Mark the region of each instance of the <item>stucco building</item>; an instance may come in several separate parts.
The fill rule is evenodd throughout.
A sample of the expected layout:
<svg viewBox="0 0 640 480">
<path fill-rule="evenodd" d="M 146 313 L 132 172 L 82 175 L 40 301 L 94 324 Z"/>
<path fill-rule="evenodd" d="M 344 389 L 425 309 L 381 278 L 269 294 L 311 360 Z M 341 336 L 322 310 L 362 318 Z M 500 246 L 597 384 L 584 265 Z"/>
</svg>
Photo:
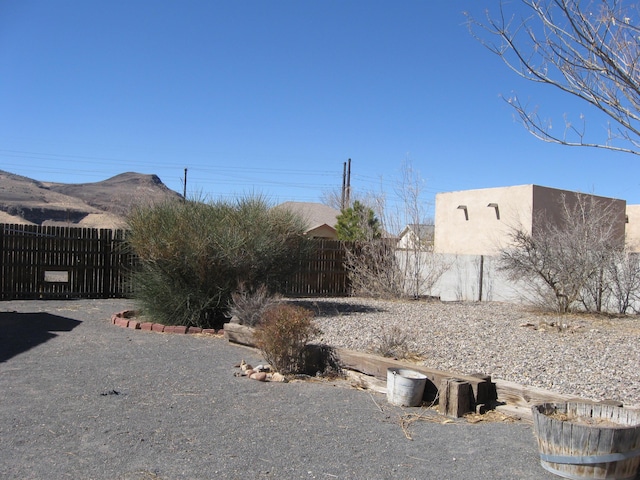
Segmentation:
<svg viewBox="0 0 640 480">
<path fill-rule="evenodd" d="M 532 234 L 537 221 L 544 217 L 545 221 L 562 222 L 561 208 L 562 204 L 573 205 L 577 200 L 579 195 L 585 195 L 594 200 L 595 204 L 610 209 L 620 243 L 624 243 L 626 219 L 629 215 L 625 200 L 581 194 L 574 192 L 535 185 L 514 186 L 441 193 L 436 195 L 434 252 L 439 253 L 466 255 L 495 255 L 509 244 L 510 233 L 516 228 Z M 634 238 L 640 239 L 640 207 L 630 215 L 638 220 L 632 225 L 639 230 L 633 233 Z"/>
<path fill-rule="evenodd" d="M 640 252 L 640 205 L 627 205 L 626 210 L 626 244 L 630 251 L 635 252 Z"/>
</svg>

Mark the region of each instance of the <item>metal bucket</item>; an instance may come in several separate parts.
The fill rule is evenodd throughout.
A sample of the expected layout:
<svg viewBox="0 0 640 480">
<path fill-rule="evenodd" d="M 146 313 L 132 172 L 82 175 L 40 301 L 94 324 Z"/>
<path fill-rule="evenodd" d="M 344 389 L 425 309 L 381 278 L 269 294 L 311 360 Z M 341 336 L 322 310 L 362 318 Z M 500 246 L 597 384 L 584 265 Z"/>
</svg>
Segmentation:
<svg viewBox="0 0 640 480">
<path fill-rule="evenodd" d="M 412 370 L 400 368 L 387 368 L 387 401 L 392 404 L 403 406 L 418 406 L 421 404 L 426 384 L 427 376 Z"/>
</svg>

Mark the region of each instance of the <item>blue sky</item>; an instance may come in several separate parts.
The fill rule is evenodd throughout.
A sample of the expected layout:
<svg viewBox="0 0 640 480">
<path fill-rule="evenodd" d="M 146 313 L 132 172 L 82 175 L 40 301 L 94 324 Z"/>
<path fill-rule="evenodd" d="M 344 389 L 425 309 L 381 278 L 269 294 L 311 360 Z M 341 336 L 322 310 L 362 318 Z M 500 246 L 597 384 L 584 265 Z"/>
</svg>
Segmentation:
<svg viewBox="0 0 640 480">
<path fill-rule="evenodd" d="M 496 10 L 497 0 L 378 1 L 374 0 L 252 0 L 240 1 L 174 0 L 0 0 L 0 169 L 45 181 L 80 183 L 99 181 L 126 171 L 157 174 L 167 186 L 182 193 L 184 168 L 188 168 L 187 195 L 214 198 L 262 193 L 276 203 L 289 200 L 319 201 L 325 191 L 340 189 L 344 161 L 352 158 L 352 187 L 356 192 L 385 191 L 391 202 L 405 161 L 409 161 L 425 181 L 425 202 L 432 201 L 437 192 L 531 183 L 625 199 L 629 204 L 640 203 L 639 157 L 611 152 L 551 145 L 535 139 L 514 121 L 511 109 L 499 96 L 516 92 L 561 123 L 562 113 L 585 114 L 589 127 L 603 128 L 603 118 L 556 91 L 521 81 L 467 32 L 465 10 L 481 16 L 484 9 Z"/>
</svg>

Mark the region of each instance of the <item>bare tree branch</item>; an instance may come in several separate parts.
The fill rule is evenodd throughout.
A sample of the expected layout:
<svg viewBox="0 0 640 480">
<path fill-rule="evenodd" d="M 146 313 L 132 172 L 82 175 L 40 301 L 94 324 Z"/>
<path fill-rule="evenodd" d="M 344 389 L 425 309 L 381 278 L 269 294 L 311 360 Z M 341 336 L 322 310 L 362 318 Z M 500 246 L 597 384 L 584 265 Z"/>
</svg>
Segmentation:
<svg viewBox="0 0 640 480">
<path fill-rule="evenodd" d="M 473 36 L 493 53 L 499 56 L 510 70 L 526 80 L 552 86 L 581 100 L 604 113 L 612 120 L 603 136 L 597 133 L 587 132 L 584 116 L 580 114 L 581 126 L 576 128 L 566 117 L 563 131 L 555 133 L 551 120 L 539 116 L 537 109 L 533 109 L 513 95 L 505 99 L 514 109 L 519 120 L 537 139 L 562 145 L 594 147 L 640 155 L 640 27 L 640 15 L 634 3 L 620 0 L 585 1 L 575 0 L 521 0 L 517 2 L 501 1 L 499 11 L 494 16 L 487 11 L 485 21 L 480 21 L 467 14 L 469 29 Z M 530 16 L 519 16 L 506 10 L 513 3 L 522 5 L 530 12 Z"/>
</svg>

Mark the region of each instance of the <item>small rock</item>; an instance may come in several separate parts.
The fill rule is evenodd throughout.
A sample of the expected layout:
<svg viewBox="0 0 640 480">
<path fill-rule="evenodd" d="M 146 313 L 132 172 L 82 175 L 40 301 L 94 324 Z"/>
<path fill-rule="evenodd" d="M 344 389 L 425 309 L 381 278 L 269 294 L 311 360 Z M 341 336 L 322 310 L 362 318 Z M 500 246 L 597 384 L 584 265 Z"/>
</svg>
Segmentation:
<svg viewBox="0 0 640 480">
<path fill-rule="evenodd" d="M 267 379 L 267 374 L 264 372 L 255 372 L 250 375 L 250 378 L 255 380 L 265 382 Z"/>
<path fill-rule="evenodd" d="M 288 381 L 285 376 L 278 372 L 276 372 L 271 375 L 271 381 L 276 382 L 278 382 L 287 383 Z"/>
</svg>

